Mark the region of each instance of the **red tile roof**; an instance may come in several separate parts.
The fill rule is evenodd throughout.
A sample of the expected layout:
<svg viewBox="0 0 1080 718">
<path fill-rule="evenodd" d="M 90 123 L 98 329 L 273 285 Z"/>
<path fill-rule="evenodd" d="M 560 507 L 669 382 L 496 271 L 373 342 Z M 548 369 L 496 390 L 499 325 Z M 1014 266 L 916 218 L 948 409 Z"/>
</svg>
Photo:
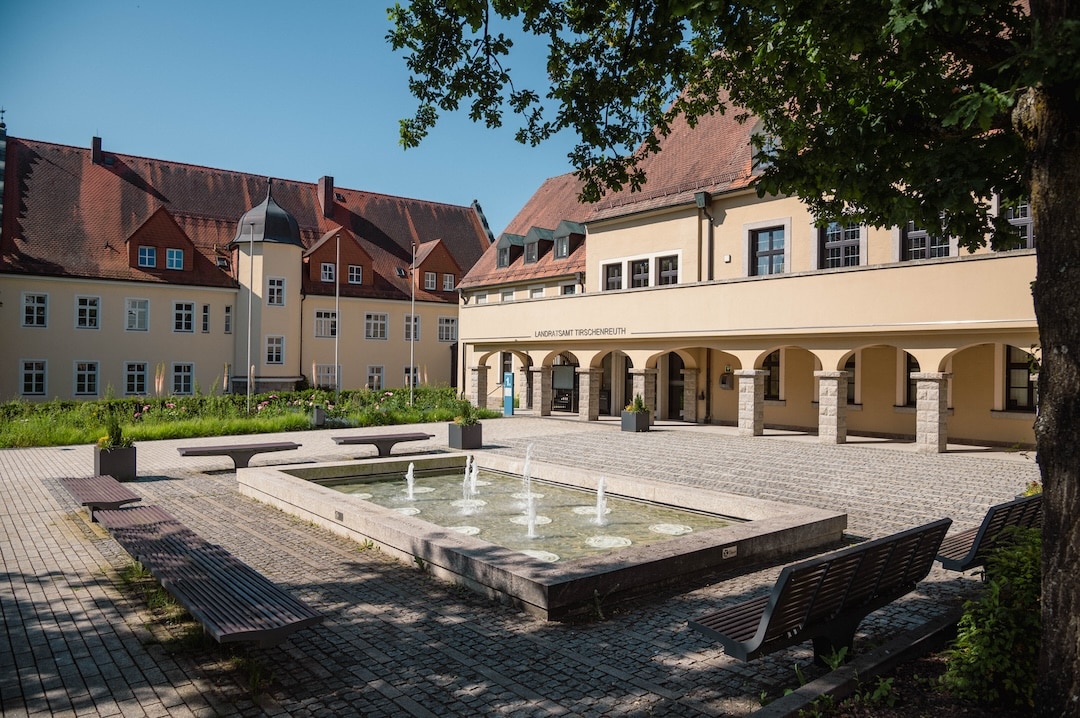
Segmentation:
<svg viewBox="0 0 1080 718">
<path fill-rule="evenodd" d="M 594 205 L 585 204 L 577 200 L 582 183 L 571 173 L 547 179 L 505 229 L 507 234 L 526 235 L 533 226 L 554 230 L 564 219 L 585 224 L 641 212 L 692 203 L 697 192 L 716 194 L 749 187 L 753 181 L 750 136 L 755 121 L 739 122 L 737 118 L 741 111 L 737 108 L 729 108 L 726 113 L 701 117 L 693 129 L 681 118 L 673 124 L 671 132 L 662 142 L 662 151 L 646 158 L 641 165 L 648 178 L 641 192 L 633 192 L 628 188 L 607 195 Z M 493 244 L 460 284 L 463 288 L 542 279 L 585 270 L 585 247 L 581 246 L 567 259 L 524 265 L 521 257 L 517 257 L 509 267 L 497 268 L 497 249 Z"/>
<path fill-rule="evenodd" d="M 234 278 L 216 265 L 217 256 L 228 256 L 227 245 L 234 239 L 240 216 L 266 198 L 266 177 L 103 151 L 101 163 L 93 164 L 92 150 L 8 137 L 0 257 L 0 272 L 214 286 L 235 286 Z M 409 296 L 408 280 L 398 280 L 395 267 L 409 267 L 412 244 L 441 240 L 460 268 L 472 267 L 490 243 L 473 208 L 334 187 L 339 197 L 326 218 L 319 201 L 318 184 L 274 179 L 273 198 L 296 218 L 304 246 L 309 248 L 328 232 L 344 227 L 352 233 L 372 259 L 376 273 L 388 273 L 385 282 L 370 285 L 376 295 L 400 299 Z M 179 230 L 190 242 L 195 254 L 192 270 L 181 273 L 163 270 L 147 271 L 130 266 L 127 241 L 138 232 L 166 236 Z"/>
</svg>

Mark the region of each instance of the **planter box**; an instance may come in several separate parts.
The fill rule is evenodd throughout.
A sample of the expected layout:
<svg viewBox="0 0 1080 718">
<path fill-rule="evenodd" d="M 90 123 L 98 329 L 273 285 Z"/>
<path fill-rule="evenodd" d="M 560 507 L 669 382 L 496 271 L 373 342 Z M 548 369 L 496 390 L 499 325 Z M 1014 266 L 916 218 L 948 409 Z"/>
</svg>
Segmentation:
<svg viewBox="0 0 1080 718">
<path fill-rule="evenodd" d="M 621 414 L 621 427 L 622 431 L 631 432 L 642 432 L 649 431 L 650 423 L 650 416 L 648 412 L 633 412 L 624 410 Z"/>
<path fill-rule="evenodd" d="M 120 481 L 132 481 L 136 479 L 136 446 L 104 450 L 95 445 L 94 450 L 95 454 L 94 471 L 95 475 L 109 475 Z"/>
<path fill-rule="evenodd" d="M 465 426 L 454 423 L 448 424 L 448 443 L 451 448 L 462 450 L 473 449 L 480 449 L 482 446 L 482 424 L 467 425 Z"/>
</svg>

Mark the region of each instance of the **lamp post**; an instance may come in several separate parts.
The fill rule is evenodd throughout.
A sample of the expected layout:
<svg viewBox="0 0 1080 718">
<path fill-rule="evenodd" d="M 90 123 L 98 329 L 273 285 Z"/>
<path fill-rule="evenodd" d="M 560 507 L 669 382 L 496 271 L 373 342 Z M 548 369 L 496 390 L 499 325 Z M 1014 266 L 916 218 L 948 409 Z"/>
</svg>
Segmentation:
<svg viewBox="0 0 1080 718">
<path fill-rule="evenodd" d="M 253 382 L 254 374 L 252 360 L 252 321 L 254 290 L 253 285 L 253 268 L 254 264 L 253 241 L 254 222 L 249 222 L 249 281 L 248 288 L 249 292 L 248 301 L 247 336 L 247 360 L 248 372 L 247 391 L 247 411 L 250 416 L 253 388 Z"/>
<path fill-rule="evenodd" d="M 416 375 L 414 354 L 415 354 L 416 331 L 415 300 L 416 278 L 415 274 L 416 254 L 416 244 L 413 240 L 411 249 L 412 251 L 412 259 L 410 267 L 410 274 L 411 304 L 410 313 L 410 356 L 409 375 L 410 397 L 409 403 L 411 407 L 414 402 L 414 388 Z"/>
</svg>

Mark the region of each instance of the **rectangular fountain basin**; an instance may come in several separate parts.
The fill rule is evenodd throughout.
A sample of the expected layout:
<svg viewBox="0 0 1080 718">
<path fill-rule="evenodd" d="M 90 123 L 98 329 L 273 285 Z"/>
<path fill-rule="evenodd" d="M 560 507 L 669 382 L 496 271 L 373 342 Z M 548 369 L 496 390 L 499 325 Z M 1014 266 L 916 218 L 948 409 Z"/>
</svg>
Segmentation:
<svg viewBox="0 0 1080 718">
<path fill-rule="evenodd" d="M 602 555 L 555 563 L 549 563 L 425 521 L 321 485 L 315 482 L 387 474 L 405 475 L 411 462 L 417 471 L 464 471 L 466 454 L 447 454 L 404 459 L 399 457 L 354 461 L 238 469 L 239 492 L 358 542 L 373 542 L 383 551 L 423 568 L 438 578 L 460 584 L 548 620 L 560 620 L 591 611 L 602 601 L 604 605 L 710 572 L 781 562 L 801 554 L 838 545 L 848 522 L 845 513 L 757 499 L 645 479 L 604 473 L 606 495 L 662 504 L 739 519 L 741 523 L 633 546 Z M 535 479 L 595 491 L 602 475 L 532 460 L 529 474 Z M 473 456 L 482 469 L 521 475 L 525 461 L 479 451 Z"/>
</svg>

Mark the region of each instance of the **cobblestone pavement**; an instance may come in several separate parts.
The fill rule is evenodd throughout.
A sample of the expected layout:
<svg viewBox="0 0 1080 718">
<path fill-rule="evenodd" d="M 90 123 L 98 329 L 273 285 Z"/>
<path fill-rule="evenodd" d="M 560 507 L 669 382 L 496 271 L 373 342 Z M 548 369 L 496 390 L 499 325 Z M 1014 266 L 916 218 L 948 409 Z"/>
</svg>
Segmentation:
<svg viewBox="0 0 1080 718">
<path fill-rule="evenodd" d="M 180 458 L 176 446 L 217 440 L 141 442 L 138 481 L 130 486 L 149 504 L 160 504 L 211 542 L 218 543 L 327 615 L 325 622 L 273 648 L 220 647 L 208 641 L 181 641 L 152 619 L 142 599 L 127 598 L 117 576 L 130 559 L 97 525 L 91 525 L 56 479 L 93 473 L 91 446 L 0 451 L 0 547 L 5 571 L 0 590 L 5 632 L 0 642 L 0 710 L 4 716 L 41 715 L 116 716 L 475 716 L 744 716 L 761 705 L 761 697 L 797 685 L 794 665 L 811 663 L 809 644 L 741 664 L 685 626 L 687 619 L 732 600 L 768 591 L 781 567 L 772 565 L 740 576 L 719 576 L 606 609 L 603 619 L 577 624 L 543 622 L 436 580 L 419 570 L 238 495 L 228 457 Z M 548 462 L 714 488 L 739 494 L 846 510 L 852 536 L 880 536 L 946 515 L 954 518 L 954 530 L 978 524 L 987 507 L 1013 496 L 1039 474 L 1031 455 L 957 447 L 942 455 L 918 455 L 911 445 L 856 439 L 844 446 L 819 445 L 815 437 L 777 433 L 755 438 L 738 437 L 731 428 L 663 425 L 643 434 L 620 433 L 616 422 L 582 422 L 521 416 L 485 422 L 485 449 L 497 452 Z M 942 615 L 975 585 L 975 579 L 935 569 L 916 592 L 873 614 L 862 626 L 857 651 Z M 259 441 L 288 438 L 304 444 L 298 452 L 257 455 L 252 465 L 352 458 L 373 447 L 338 447 L 327 430 L 259 437 Z M 407 447 L 420 451 L 446 450 L 446 427 L 436 424 L 422 426 L 436 438 Z"/>
</svg>

